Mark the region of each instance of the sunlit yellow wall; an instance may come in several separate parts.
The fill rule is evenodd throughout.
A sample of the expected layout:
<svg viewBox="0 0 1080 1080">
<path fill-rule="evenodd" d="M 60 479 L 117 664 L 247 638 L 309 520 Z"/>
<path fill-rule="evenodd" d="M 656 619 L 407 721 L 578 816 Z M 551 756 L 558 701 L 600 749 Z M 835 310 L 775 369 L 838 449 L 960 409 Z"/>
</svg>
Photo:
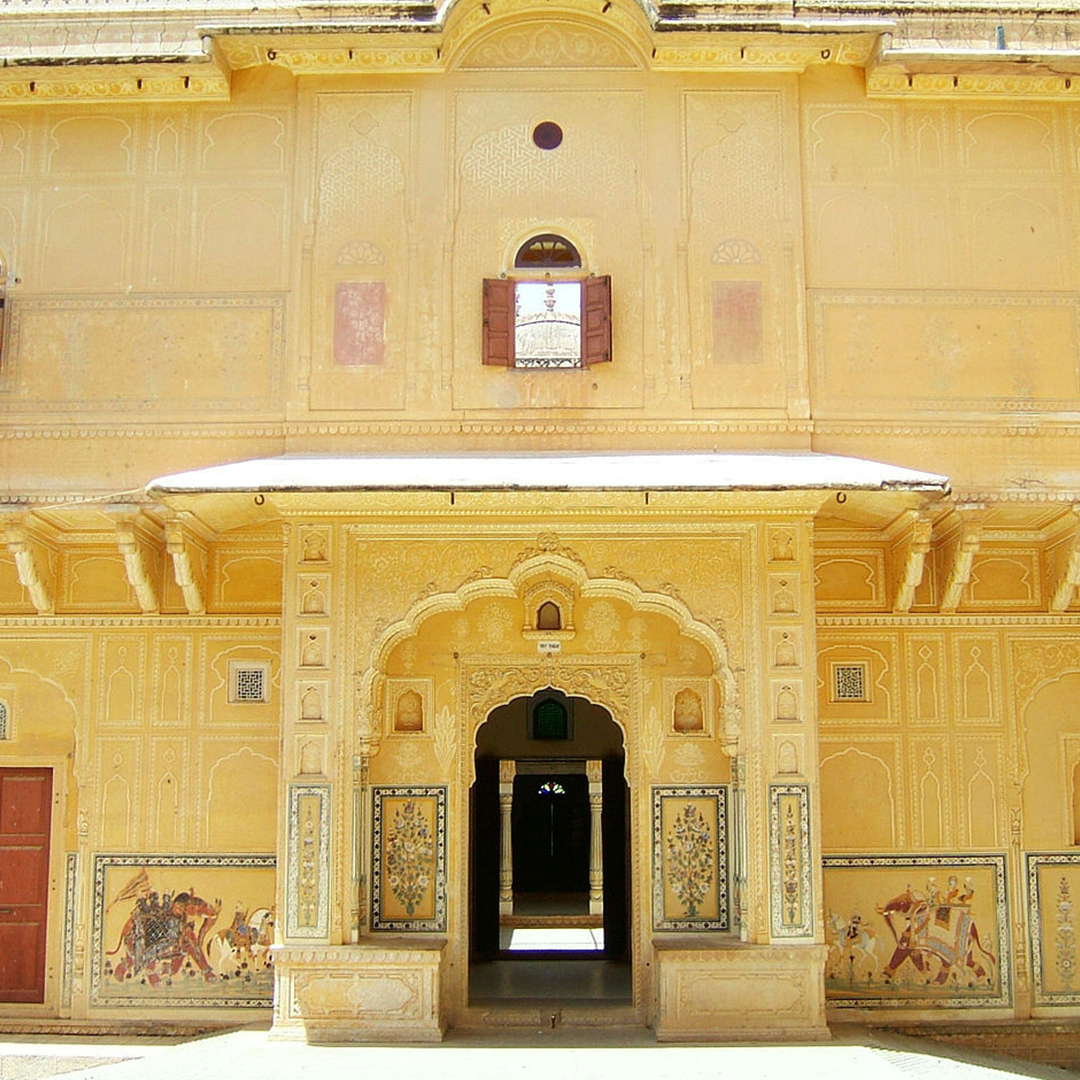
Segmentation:
<svg viewBox="0 0 1080 1080">
<path fill-rule="evenodd" d="M 1020 476 L 1051 476 L 1061 452 L 1054 425 L 1017 430 L 1006 417 L 1058 417 L 1075 408 L 1075 222 L 1069 199 L 1078 163 L 1074 105 L 968 94 L 961 100 L 866 96 L 860 69 L 829 62 L 796 73 L 665 71 L 647 57 L 648 33 L 631 18 L 605 25 L 569 16 L 538 22 L 501 20 L 482 30 L 467 20 L 448 31 L 445 71 L 297 77 L 280 64 L 237 70 L 228 103 L 10 107 L 0 112 L 0 241 L 10 296 L 0 392 L 10 476 L 21 488 L 119 490 L 173 469 L 291 449 L 743 445 L 817 446 L 938 469 L 974 491 L 997 484 L 1007 461 L 1021 461 Z M 580 247 L 586 271 L 613 276 L 614 361 L 583 372 L 511 372 L 481 366 L 481 280 L 507 271 L 520 242 L 540 231 L 561 231 Z M 385 285 L 383 363 L 347 366 L 334 358 L 334 290 L 350 281 Z M 713 323 L 732 287 L 760 291 L 761 330 L 735 345 Z M 560 122 L 565 140 L 554 152 L 534 147 L 530 130 L 542 118 Z M 529 59 L 541 37 L 558 46 L 544 71 Z M 59 430 L 80 441 L 75 455 L 42 436 Z"/>
</svg>

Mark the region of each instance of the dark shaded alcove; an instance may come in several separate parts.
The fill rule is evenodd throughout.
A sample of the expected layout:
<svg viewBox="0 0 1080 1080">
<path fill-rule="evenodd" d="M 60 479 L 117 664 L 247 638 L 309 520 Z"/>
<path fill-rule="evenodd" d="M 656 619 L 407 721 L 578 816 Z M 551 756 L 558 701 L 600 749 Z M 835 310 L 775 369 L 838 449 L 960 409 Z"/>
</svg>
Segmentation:
<svg viewBox="0 0 1080 1080">
<path fill-rule="evenodd" d="M 470 805 L 470 951 L 473 960 L 484 961 L 499 957 L 499 853 L 500 843 L 499 760 L 517 761 L 514 798 L 514 861 L 515 893 L 553 894 L 559 911 L 559 893 L 568 897 L 566 911 L 588 910 L 589 810 L 585 761 L 598 760 L 603 763 L 602 810 L 604 886 L 604 958 L 619 961 L 629 957 L 628 790 L 624 776 L 623 733 L 605 709 L 586 700 L 568 697 L 550 688 L 496 708 L 477 734 L 476 777 Z M 533 715 L 537 705 L 556 700 L 568 711 L 567 738 L 537 738 Z M 543 783 L 560 783 L 565 794 L 554 796 L 539 794 Z M 554 822 L 554 849 L 550 831 Z"/>
</svg>

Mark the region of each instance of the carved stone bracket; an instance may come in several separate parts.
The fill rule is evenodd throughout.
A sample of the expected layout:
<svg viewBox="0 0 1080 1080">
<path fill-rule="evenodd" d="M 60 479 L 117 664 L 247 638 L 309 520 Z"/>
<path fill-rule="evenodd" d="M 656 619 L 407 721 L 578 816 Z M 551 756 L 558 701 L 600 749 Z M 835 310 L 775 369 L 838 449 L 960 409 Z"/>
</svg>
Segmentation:
<svg viewBox="0 0 1080 1080">
<path fill-rule="evenodd" d="M 129 520 L 117 522 L 116 529 L 118 547 L 124 559 L 127 580 L 135 592 L 141 610 L 145 613 L 156 613 L 159 609 L 158 601 L 152 581 L 144 550 L 137 536 L 134 521 Z"/>
<path fill-rule="evenodd" d="M 5 541 L 8 549 L 14 556 L 18 578 L 21 585 L 26 588 L 35 609 L 39 615 L 54 614 L 54 583 L 50 575 L 45 577 L 40 563 L 35 557 L 32 545 L 25 531 L 20 526 L 8 525 L 5 531 Z"/>
<path fill-rule="evenodd" d="M 1064 613 L 1071 603 L 1077 586 L 1080 582 L 1080 506 L 1074 505 L 1072 509 L 1075 520 L 1072 538 L 1060 572 L 1055 583 L 1049 603 L 1049 611 L 1053 613 Z"/>
<path fill-rule="evenodd" d="M 181 522 L 173 520 L 165 523 L 166 549 L 172 560 L 175 580 L 182 592 L 186 608 L 189 614 L 204 614 L 205 605 L 200 586 L 195 576 L 184 528 Z"/>
<path fill-rule="evenodd" d="M 956 611 L 964 588 L 970 580 L 975 555 L 980 551 L 982 536 L 981 523 L 977 515 L 985 508 L 980 505 L 958 508 L 963 520 L 960 537 L 955 547 L 949 572 L 942 597 L 941 608 L 942 613 L 952 613 Z"/>
<path fill-rule="evenodd" d="M 903 569 L 898 584 L 894 607 L 894 613 L 905 613 L 910 611 L 913 602 L 916 589 L 922 580 L 926 557 L 930 549 L 932 526 L 930 519 L 912 511 L 911 533 L 906 546 Z"/>
</svg>

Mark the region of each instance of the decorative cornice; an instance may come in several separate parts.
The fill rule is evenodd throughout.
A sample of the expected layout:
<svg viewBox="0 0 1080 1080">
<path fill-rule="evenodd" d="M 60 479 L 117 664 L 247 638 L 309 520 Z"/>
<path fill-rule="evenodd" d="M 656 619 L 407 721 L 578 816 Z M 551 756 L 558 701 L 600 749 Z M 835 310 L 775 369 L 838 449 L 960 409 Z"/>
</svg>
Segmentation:
<svg viewBox="0 0 1080 1080">
<path fill-rule="evenodd" d="M 652 67 L 661 70 L 688 70 L 733 71 L 760 70 L 801 73 L 810 67 L 827 63 L 860 66 L 867 62 L 875 49 L 876 35 L 863 33 L 856 37 L 839 37 L 824 34 L 806 41 L 762 42 L 757 35 L 708 35 L 701 43 L 659 44 L 652 52 Z"/>
<path fill-rule="evenodd" d="M 1011 99 L 1074 100 L 1080 98 L 1080 75 L 1067 70 L 1059 74 L 1047 72 L 1046 66 L 1052 58 L 1042 58 L 1037 72 L 1009 70 L 978 74 L 958 70 L 947 74 L 930 74 L 888 70 L 867 71 L 866 92 L 867 98 L 885 98 L 900 97 L 916 99 L 983 97 Z M 1023 57 L 1008 57 L 1008 67 L 1023 64 Z M 1080 66 L 1073 55 L 1069 60 L 1069 66 Z M 997 63 L 1000 68 L 1005 62 L 998 53 Z"/>
<path fill-rule="evenodd" d="M 684 421 L 604 419 L 558 420 L 541 417 L 522 419 L 420 421 L 403 419 L 274 423 L 258 420 L 247 423 L 223 421 L 221 425 L 176 423 L 156 425 L 116 424 L 65 426 L 4 424 L 0 429 L 0 438 L 56 440 L 110 438 L 162 440 L 172 437 L 186 441 L 203 438 L 280 438 L 330 436 L 360 437 L 477 436 L 489 438 L 492 445 L 502 445 L 509 436 L 544 436 L 546 449 L 560 449 L 551 439 L 562 434 L 574 437 L 573 447 L 578 447 L 580 436 L 673 435 L 683 439 L 695 435 L 703 437 L 726 434 L 808 436 L 815 430 L 811 421 L 785 420 L 688 420 Z"/>
<path fill-rule="evenodd" d="M 1080 628 L 1080 613 L 1054 615 L 1033 613 L 1029 614 L 991 613 L 943 615 L 930 613 L 901 615 L 877 614 L 830 616 L 817 615 L 815 624 L 820 628 L 911 628 L 932 627 L 1042 627 L 1059 630 Z"/>
<path fill-rule="evenodd" d="M 387 419 L 296 422 L 222 420 L 220 424 L 199 423 L 123 424 L 114 423 L 62 425 L 8 421 L 0 429 L 0 438 L 11 440 L 35 439 L 54 440 L 113 438 L 133 439 L 174 437 L 183 439 L 240 437 L 279 438 L 322 436 L 489 436 L 493 443 L 514 435 L 543 435 L 548 442 L 559 436 L 647 434 L 651 435 L 704 436 L 731 434 L 761 435 L 909 437 L 919 439 L 930 437 L 1074 437 L 1080 435 L 1080 422 L 1075 415 L 1037 413 L 1019 423 L 1016 415 L 1005 415 L 990 423 L 985 416 L 967 421 L 953 417 L 934 422 L 861 421 L 837 419 L 822 420 L 693 418 L 688 420 L 583 418 L 573 419 L 543 417 L 442 420 Z"/>
<path fill-rule="evenodd" d="M 222 50 L 234 70 L 243 68 L 273 64 L 283 67 L 295 75 L 325 75 L 366 73 L 370 71 L 388 70 L 397 73 L 438 71 L 444 67 L 439 47 L 435 45 L 406 45 L 375 47 L 369 45 L 329 44 L 322 47 L 288 45 L 280 46 L 265 43 L 234 45 L 232 41 L 243 42 L 239 39 L 223 39 Z"/>
<path fill-rule="evenodd" d="M 641 0 L 599 7 L 576 0 L 562 0 L 557 8 L 520 0 L 405 2 L 325 0 L 316 5 L 293 0 L 264 0 L 257 6 L 235 0 L 0 0 L 0 103 L 70 100 L 227 100 L 230 69 L 277 63 L 296 74 L 440 70 L 495 18 L 527 12 L 587 18 L 598 26 L 639 25 L 651 67 L 661 70 L 755 70 L 799 72 L 824 63 L 869 67 L 869 96 L 931 97 L 972 95 L 1070 99 L 1080 92 L 1068 79 L 1080 66 L 1075 30 L 1078 4 L 1043 8 L 1031 2 L 887 4 L 876 2 L 783 3 L 734 0 Z M 208 59 L 218 68 L 212 75 L 184 74 Z"/>
<path fill-rule="evenodd" d="M 255 629 L 259 628 L 278 629 L 281 625 L 281 618 L 277 616 L 197 616 L 183 613 L 170 616 L 164 615 L 142 616 L 138 615 L 108 616 L 103 615 L 85 616 L 64 615 L 54 616 L 0 616 L 0 632 L 7 629 L 22 630 L 29 628 L 54 629 L 86 629 L 120 627 L 154 628 L 158 627 L 194 629 L 232 628 Z"/>
<path fill-rule="evenodd" d="M 142 102 L 158 102 L 227 101 L 230 96 L 230 83 L 227 75 L 220 71 L 207 71 L 204 63 L 198 63 L 197 74 L 184 74 L 182 68 L 160 76 L 144 70 L 136 57 L 128 63 L 106 64 L 74 60 L 72 67 L 36 66 L 0 67 L 0 104 L 29 104 L 79 100 L 100 100 Z"/>
<path fill-rule="evenodd" d="M 1047 504 L 1068 504 L 1080 502 L 1080 492 L 1074 489 L 1061 489 L 1003 488 L 992 491 L 979 492 L 965 491 L 954 491 L 953 495 L 955 502 L 980 502 L 990 504 L 998 503 Z"/>
</svg>

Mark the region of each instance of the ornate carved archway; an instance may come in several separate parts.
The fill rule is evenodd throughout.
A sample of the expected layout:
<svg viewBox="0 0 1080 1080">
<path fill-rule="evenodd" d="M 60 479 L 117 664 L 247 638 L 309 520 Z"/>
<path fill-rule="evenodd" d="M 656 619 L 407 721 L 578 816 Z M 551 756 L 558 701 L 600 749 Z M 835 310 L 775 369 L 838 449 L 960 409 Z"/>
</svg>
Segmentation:
<svg viewBox="0 0 1080 1080">
<path fill-rule="evenodd" d="M 435 593 L 415 601 L 405 616 L 384 629 L 372 649 L 370 666 L 357 676 L 358 704 L 357 733 L 360 746 L 378 741 L 381 728 L 381 689 L 391 652 L 398 643 L 418 633 L 426 619 L 443 612 L 464 610 L 469 603 L 489 597 L 515 597 L 524 601 L 545 581 L 569 587 L 581 598 L 604 597 L 624 602 L 633 610 L 663 615 L 706 649 L 712 661 L 713 675 L 722 689 L 719 741 L 730 754 L 735 752 L 741 733 L 741 705 L 737 680 L 728 658 L 727 646 L 721 631 L 693 614 L 679 596 L 643 590 L 630 577 L 589 577 L 583 561 L 571 550 L 543 545 L 525 550 L 505 577 L 484 576 L 482 569 L 452 592 Z M 458 709 L 461 724 L 457 746 L 475 748 L 475 732 L 491 709 L 515 696 L 532 693 L 549 685 L 606 707 L 623 730 L 627 748 L 627 777 L 640 763 L 638 742 L 642 736 L 640 685 L 629 686 L 637 668 L 632 655 L 616 654 L 581 657 L 464 657 Z"/>
<path fill-rule="evenodd" d="M 475 781 L 475 760 L 477 733 L 494 709 L 521 697 L 528 697 L 549 687 L 572 697 L 583 698 L 606 709 L 623 734 L 626 776 L 629 783 L 639 762 L 636 746 L 641 728 L 639 673 L 637 659 L 617 656 L 542 658 L 535 661 L 515 662 L 502 658 L 478 658 L 463 661 L 459 695 L 460 709 L 459 745 L 469 750 L 459 755 L 460 778 L 465 789 Z"/>
</svg>

